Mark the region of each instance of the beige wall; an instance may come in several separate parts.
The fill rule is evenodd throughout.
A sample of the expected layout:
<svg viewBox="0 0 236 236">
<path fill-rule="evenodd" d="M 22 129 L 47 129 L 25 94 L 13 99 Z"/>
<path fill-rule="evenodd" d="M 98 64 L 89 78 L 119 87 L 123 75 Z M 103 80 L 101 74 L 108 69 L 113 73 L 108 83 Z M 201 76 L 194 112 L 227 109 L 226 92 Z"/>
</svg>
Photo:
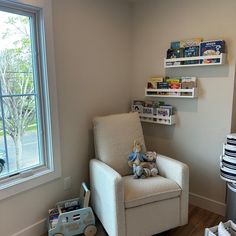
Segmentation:
<svg viewBox="0 0 236 236">
<path fill-rule="evenodd" d="M 123 1 L 95 0 L 72 0 L 68 1 L 62 0 L 54 0 L 53 9 L 55 54 L 55 58 L 58 85 L 60 122 L 63 164 L 62 162 L 64 176 L 72 175 L 75 185 L 88 176 L 88 155 L 90 158 L 93 154 L 91 123 L 94 116 L 128 111 L 128 106 L 130 98 L 130 35 L 130 7 Z"/>
<path fill-rule="evenodd" d="M 54 39 L 60 126 L 62 166 L 62 178 L 0 202 L 1 219 L 0 224 L 0 235 L 7 236 L 37 222 L 45 217 L 47 210 L 58 200 L 77 195 L 80 183 L 84 180 L 88 181 L 88 162 L 93 153 L 91 123 L 92 118 L 96 115 L 124 112 L 129 110 L 130 95 L 134 98 L 143 99 L 146 80 L 150 75 L 180 75 L 195 76 L 199 77 L 200 95 L 198 99 L 165 100 L 177 107 L 178 124 L 172 127 L 144 124 L 144 131 L 149 149 L 153 149 L 185 162 L 190 166 L 190 192 L 204 197 L 207 203 L 213 203 L 213 206 L 223 206 L 225 191 L 225 183 L 219 179 L 219 156 L 222 151 L 222 143 L 225 139 L 226 134 L 230 132 L 231 126 L 233 92 L 235 71 L 236 31 L 234 31 L 236 2 L 232 0 L 223 1 L 219 0 L 182 0 L 176 1 L 140 0 L 133 3 L 132 13 L 129 5 L 126 1 L 118 0 L 53 0 Z M 171 40 L 202 36 L 207 39 L 225 38 L 229 52 L 228 56 L 229 62 L 226 66 L 216 67 L 173 69 L 165 71 L 163 67 L 163 59 Z M 63 178 L 67 176 L 72 176 L 72 189 L 68 192 L 63 191 Z M 221 17 L 210 16 L 210 14 L 217 15 Z"/>
<path fill-rule="evenodd" d="M 219 178 L 219 157 L 222 152 L 222 143 L 225 139 L 231 128 L 231 121 L 235 67 L 236 35 L 235 27 L 236 21 L 235 8 L 236 10 L 236 2 L 232 0 L 223 1 L 219 0 L 180 0 L 176 1 L 168 0 L 164 1 L 152 0 L 135 2 L 133 6 L 133 69 L 132 97 L 142 99 L 144 96 L 144 89 L 147 78 L 154 75 L 165 76 L 163 75 L 176 76 L 197 76 L 199 80 L 200 94 L 198 99 L 162 99 L 176 107 L 178 121 L 176 125 L 171 127 L 149 124 L 144 124 L 144 131 L 149 149 L 156 149 L 158 152 L 169 155 L 188 164 L 190 168 L 190 190 L 193 194 L 191 196 L 195 202 L 203 207 L 216 208 L 215 210 L 219 212 L 223 212 L 225 195 L 225 183 Z M 165 57 L 171 41 L 181 39 L 193 38 L 194 37 L 202 37 L 207 40 L 225 38 L 228 50 L 228 64 L 224 66 L 212 67 L 198 67 L 174 69 L 169 69 L 165 70 L 163 66 L 163 58 Z"/>
<path fill-rule="evenodd" d="M 124 112 L 128 111 L 130 98 L 130 9 L 128 4 L 122 1 L 104 0 L 53 0 L 54 39 L 59 111 L 61 143 L 62 171 L 63 177 L 57 180 L 23 193 L 7 199 L 0 202 L 0 236 L 8 236 L 29 226 L 36 223 L 46 217 L 48 209 L 57 201 L 69 197 L 75 196 L 82 181 L 88 181 L 88 162 L 93 153 L 91 125 L 92 118 L 96 115 Z M 63 178 L 67 176 L 72 176 L 72 189 L 68 192 L 64 192 L 63 187 Z"/>
</svg>

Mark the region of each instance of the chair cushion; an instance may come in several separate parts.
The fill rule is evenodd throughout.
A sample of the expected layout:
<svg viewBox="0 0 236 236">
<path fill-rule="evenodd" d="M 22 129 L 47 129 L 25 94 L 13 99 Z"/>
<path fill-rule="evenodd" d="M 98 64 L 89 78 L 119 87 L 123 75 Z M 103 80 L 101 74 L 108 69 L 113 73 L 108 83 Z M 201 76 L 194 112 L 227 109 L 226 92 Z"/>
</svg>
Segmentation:
<svg viewBox="0 0 236 236">
<path fill-rule="evenodd" d="M 125 202 L 125 208 L 130 208 L 150 203 L 163 200 L 166 199 L 174 198 L 180 196 L 181 192 L 181 189 L 178 184 L 171 180 L 160 176 L 147 178 L 145 179 L 134 179 L 132 175 L 128 176 L 123 177 L 124 186 Z"/>
<path fill-rule="evenodd" d="M 143 151 L 146 151 L 143 134 L 142 128 L 140 120 L 138 113 L 127 113 L 123 114 L 119 114 L 101 117 L 94 118 L 94 135 L 96 158 L 97 158 L 108 165 L 122 175 L 122 176 L 131 174 L 132 170 L 128 165 L 128 157 L 132 150 L 134 141 L 135 140 L 139 141 L 143 146 Z"/>
</svg>

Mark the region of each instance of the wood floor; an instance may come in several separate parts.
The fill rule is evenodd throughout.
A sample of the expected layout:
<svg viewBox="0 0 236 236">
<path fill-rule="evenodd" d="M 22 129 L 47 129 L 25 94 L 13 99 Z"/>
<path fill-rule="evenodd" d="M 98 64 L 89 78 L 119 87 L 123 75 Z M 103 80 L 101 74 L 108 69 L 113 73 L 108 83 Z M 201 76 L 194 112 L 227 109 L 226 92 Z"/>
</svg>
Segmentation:
<svg viewBox="0 0 236 236">
<path fill-rule="evenodd" d="M 219 224 L 220 221 L 224 221 L 224 217 L 213 213 L 195 206 L 190 205 L 189 208 L 189 223 L 186 225 L 157 235 L 155 236 L 203 236 L 204 234 L 204 229 L 207 227 L 211 227 Z M 107 235 L 104 231 L 100 224 L 98 227 L 98 231 L 97 236 L 105 236 Z M 47 234 L 46 234 L 42 236 L 47 236 Z"/>
<path fill-rule="evenodd" d="M 189 208 L 189 222 L 187 225 L 180 227 L 177 228 L 161 234 L 155 235 L 158 236 L 203 236 L 205 228 L 214 226 L 219 224 L 220 221 L 224 221 L 224 217 L 213 213 L 195 206 L 190 205 Z"/>
</svg>

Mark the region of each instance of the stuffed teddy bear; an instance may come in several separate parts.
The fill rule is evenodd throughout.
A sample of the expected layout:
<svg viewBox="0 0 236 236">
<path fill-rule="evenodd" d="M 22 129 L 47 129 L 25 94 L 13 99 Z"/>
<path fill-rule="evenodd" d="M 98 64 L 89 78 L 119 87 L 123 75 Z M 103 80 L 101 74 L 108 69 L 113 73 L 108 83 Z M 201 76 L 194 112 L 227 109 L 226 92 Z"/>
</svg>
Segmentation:
<svg viewBox="0 0 236 236">
<path fill-rule="evenodd" d="M 156 163 L 156 159 L 157 155 L 156 152 L 147 152 L 146 155 L 142 152 L 142 146 L 139 142 L 135 141 L 134 142 L 133 150 L 131 153 L 129 157 L 128 165 L 133 168 L 134 179 L 135 178 L 144 178 L 152 176 L 157 176 L 158 172 L 157 166 Z"/>
<path fill-rule="evenodd" d="M 148 151 L 145 155 L 147 159 L 147 162 L 145 167 L 149 169 L 151 173 L 151 176 L 157 176 L 159 172 L 157 166 L 156 161 L 157 157 L 157 153 L 156 152 Z"/>
</svg>

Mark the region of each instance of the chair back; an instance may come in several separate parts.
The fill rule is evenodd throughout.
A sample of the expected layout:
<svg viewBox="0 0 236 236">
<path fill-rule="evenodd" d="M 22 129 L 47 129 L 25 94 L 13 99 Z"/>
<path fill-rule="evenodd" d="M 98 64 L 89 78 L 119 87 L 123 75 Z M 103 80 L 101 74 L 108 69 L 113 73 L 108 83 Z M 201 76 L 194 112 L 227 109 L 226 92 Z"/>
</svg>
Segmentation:
<svg viewBox="0 0 236 236">
<path fill-rule="evenodd" d="M 119 173 L 123 176 L 128 175 L 132 173 L 132 169 L 128 165 L 128 157 L 132 150 L 133 146 L 135 140 L 139 141 L 143 147 L 144 153 L 146 150 L 142 128 L 138 113 L 125 113 L 123 114 L 118 114 L 101 117 L 96 117 L 93 122 L 94 124 L 94 139 L 96 158 L 100 160 L 108 165 Z"/>
</svg>

